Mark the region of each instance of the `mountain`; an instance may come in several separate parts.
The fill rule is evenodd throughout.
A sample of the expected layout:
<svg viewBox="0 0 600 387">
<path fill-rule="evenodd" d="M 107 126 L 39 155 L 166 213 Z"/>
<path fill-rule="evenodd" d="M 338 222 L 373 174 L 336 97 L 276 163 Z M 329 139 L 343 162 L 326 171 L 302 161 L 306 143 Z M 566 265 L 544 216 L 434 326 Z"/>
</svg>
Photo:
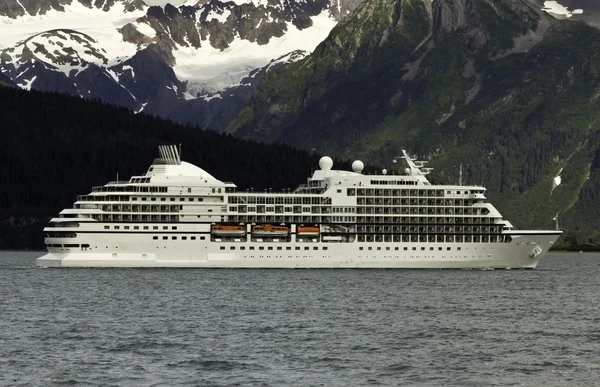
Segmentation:
<svg viewBox="0 0 600 387">
<path fill-rule="evenodd" d="M 257 75 L 273 68 L 271 61 L 295 60 L 300 57 L 299 52 L 309 52 L 326 36 L 337 21 L 355 7 L 359 0 L 308 0 L 299 2 L 286 0 L 186 1 L 176 6 L 166 3 L 150 6 L 140 0 L 116 0 L 102 1 L 80 0 L 8 0 L 0 3 L 0 72 L 24 89 L 62 92 L 88 99 L 98 99 L 140 112 L 220 130 L 225 126 L 258 83 Z"/>
<path fill-rule="evenodd" d="M 361 158 L 386 167 L 403 148 L 431 161 L 435 182 L 456 182 L 462 164 L 466 183 L 485 185 L 489 190 L 488 195 L 508 219 L 519 227 L 554 227 L 553 218 L 557 212 L 563 226 L 600 228 L 600 95 L 600 63 L 595 54 L 600 48 L 600 31 L 582 22 L 554 17 L 543 11 L 541 2 L 518 0 L 367 0 L 341 21 L 311 55 L 295 63 L 283 66 L 267 75 L 227 131 L 241 138 L 288 144 L 346 158 Z"/>
</svg>

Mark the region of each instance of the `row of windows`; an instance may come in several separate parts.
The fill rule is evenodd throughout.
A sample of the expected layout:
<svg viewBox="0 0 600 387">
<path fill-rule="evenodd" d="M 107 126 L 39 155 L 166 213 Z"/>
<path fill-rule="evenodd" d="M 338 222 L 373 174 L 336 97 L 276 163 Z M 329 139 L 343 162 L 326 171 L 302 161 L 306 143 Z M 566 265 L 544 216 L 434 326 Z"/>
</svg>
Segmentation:
<svg viewBox="0 0 600 387">
<path fill-rule="evenodd" d="M 416 197 L 430 197 L 432 198 L 445 197 L 445 195 L 464 195 L 483 194 L 485 190 L 444 190 L 443 188 L 439 189 L 383 189 L 361 188 L 347 188 L 347 196 L 393 196 Z"/>
<path fill-rule="evenodd" d="M 400 243 L 469 243 L 508 243 L 512 241 L 512 237 L 505 235 L 479 235 L 457 234 L 446 234 L 442 235 L 438 234 L 414 234 L 408 235 L 404 234 L 386 235 L 369 235 L 359 234 L 357 237 L 358 242 L 374 242 L 389 243 L 393 242 Z"/>
<path fill-rule="evenodd" d="M 95 186 L 92 188 L 92 192 L 147 192 L 151 193 L 154 192 L 167 193 L 167 187 L 149 186 L 141 186 L 119 185 L 109 185 L 107 186 Z M 149 182 L 150 178 L 144 178 L 149 181 L 133 181 L 133 183 L 145 183 Z M 136 180 L 141 180 L 139 179 L 133 179 Z"/>
<path fill-rule="evenodd" d="M 45 244 L 46 247 L 55 248 L 80 248 L 78 247 L 84 248 L 88 248 L 91 246 L 88 244 Z"/>
<path fill-rule="evenodd" d="M 228 203 L 233 204 L 305 204 L 322 205 L 331 203 L 331 198 L 319 196 L 297 196 L 288 195 L 284 196 L 228 196 Z"/>
<path fill-rule="evenodd" d="M 195 240 L 198 238 L 195 236 L 171 236 L 170 239 L 173 240 L 189 240 Z M 162 240 L 169 240 L 169 236 L 162 236 Z M 201 240 L 205 240 L 206 238 L 205 236 L 201 236 L 197 239 Z M 159 236 L 153 236 L 153 240 L 158 240 L 159 238 Z"/>
<path fill-rule="evenodd" d="M 396 180 L 372 180 L 370 181 L 371 185 L 417 185 L 417 181 Z"/>
<path fill-rule="evenodd" d="M 265 246 L 258 246 L 256 249 L 259 250 L 283 250 L 283 246 L 276 246 L 275 248 L 272 246 L 267 246 L 265 249 Z M 312 250 L 319 250 L 319 249 L 324 251 L 328 250 L 328 247 L 324 246 L 320 248 L 317 246 L 312 246 Z M 304 246 L 302 250 L 311 250 L 310 246 Z M 249 246 L 247 250 L 255 250 L 255 247 L 256 246 Z M 230 246 L 228 250 L 236 250 L 236 246 Z M 246 246 L 240 246 L 238 250 L 246 250 Z M 292 250 L 292 246 L 286 246 L 284 250 Z M 302 248 L 299 246 L 295 246 L 293 250 L 301 250 Z M 226 250 L 226 246 L 220 246 L 220 250 Z"/>
<path fill-rule="evenodd" d="M 98 221 L 105 222 L 179 222 L 179 215 L 143 215 L 121 214 L 93 214 L 92 218 Z"/>
<path fill-rule="evenodd" d="M 177 197 L 155 196 L 135 196 L 113 195 L 81 195 L 77 196 L 77 202 L 118 202 L 141 201 L 150 201 L 157 202 L 155 201 L 167 202 L 165 201 L 174 202 L 203 202 L 208 197 Z M 223 202 L 223 196 L 211 196 L 210 199 L 217 202 Z"/>
<path fill-rule="evenodd" d="M 401 198 L 379 197 L 360 197 L 356 199 L 358 206 L 367 205 L 385 205 L 392 206 L 390 205 L 417 206 L 433 206 L 456 207 L 454 206 L 463 207 L 469 207 L 478 202 L 482 202 L 482 200 L 467 199 L 431 198 Z"/>
<path fill-rule="evenodd" d="M 391 215 L 396 214 L 429 215 L 485 215 L 489 214 L 489 210 L 486 208 L 474 208 L 452 207 L 360 207 L 356 210 L 358 214 L 387 214 Z"/>
<path fill-rule="evenodd" d="M 439 251 L 443 251 L 445 249 L 442 247 L 437 247 L 438 252 Z M 396 246 L 393 250 L 395 251 L 399 251 L 400 247 Z M 463 247 L 456 247 L 456 251 L 461 251 Z M 377 252 L 378 251 L 382 251 L 382 247 L 376 247 Z M 407 248 L 406 246 L 401 249 L 404 251 L 408 251 L 408 246 Z M 391 248 L 392 247 L 386 247 L 385 250 L 390 252 Z M 427 247 L 421 247 L 420 250 L 425 252 L 426 248 Z M 429 250 L 432 251 L 437 250 L 433 247 L 429 247 Z M 450 251 L 453 249 L 450 247 L 446 247 L 446 251 Z M 367 250 L 371 251 L 374 247 L 367 247 Z M 416 251 L 418 247 L 412 247 L 412 251 Z M 364 247 L 360 246 L 358 250 L 364 250 Z"/>
<path fill-rule="evenodd" d="M 139 226 L 135 225 L 135 226 L 124 225 L 122 229 L 125 230 L 133 229 L 134 230 L 138 230 L 142 229 L 145 230 L 149 230 L 151 226 Z M 156 226 L 152 226 L 152 230 L 158 230 L 162 228 L 162 230 L 169 230 L 169 226 L 157 226 L 155 225 Z M 113 225 L 112 229 L 116 230 L 120 230 L 122 226 L 118 225 Z M 170 230 L 177 230 L 178 226 L 171 226 Z M 104 228 L 106 230 L 111 229 L 110 225 L 105 225 Z"/>
<path fill-rule="evenodd" d="M 450 226 L 446 225 L 430 225 L 426 226 L 420 225 L 385 226 L 376 225 L 357 225 L 357 232 L 362 233 L 442 233 L 463 233 L 499 233 L 503 231 L 503 226 L 495 226 L 479 225 L 475 226 L 469 225 L 463 225 L 459 226 L 455 225 Z"/>
<path fill-rule="evenodd" d="M 201 197 L 179 197 L 179 201 L 182 202 L 189 201 L 187 202 L 192 202 L 196 201 L 199 202 L 203 202 L 205 198 Z M 152 201 L 157 201 L 157 197 L 139 197 L 140 201 Z M 171 202 L 173 202 L 177 201 L 177 198 L 171 197 L 167 199 Z M 131 197 L 131 201 L 137 201 L 138 197 Z M 167 201 L 165 197 L 159 197 L 160 201 Z M 220 198 L 222 202 L 223 197 L 214 197 L 216 198 Z"/>
</svg>

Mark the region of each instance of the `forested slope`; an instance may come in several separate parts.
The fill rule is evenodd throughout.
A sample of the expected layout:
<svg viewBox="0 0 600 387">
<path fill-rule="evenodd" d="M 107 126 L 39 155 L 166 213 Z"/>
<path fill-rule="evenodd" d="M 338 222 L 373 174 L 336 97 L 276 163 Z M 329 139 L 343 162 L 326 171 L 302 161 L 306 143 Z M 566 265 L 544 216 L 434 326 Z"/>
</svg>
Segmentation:
<svg viewBox="0 0 600 387">
<path fill-rule="evenodd" d="M 126 109 L 57 94 L 24 91 L 14 88 L 0 86 L 0 177 L 0 248 L 39 248 L 43 246 L 41 228 L 50 216 L 55 215 L 63 208 L 71 206 L 77 195 L 89 193 L 92 186 L 103 184 L 118 177 L 125 179 L 134 174 L 144 174 L 154 157 L 158 157 L 157 146 L 161 144 L 182 144 L 183 159 L 200 166 L 221 180 L 235 182 L 240 189 L 280 189 L 293 188 L 302 183 L 318 165 L 318 156 L 286 146 L 261 144 L 180 125 L 143 115 L 137 115 Z"/>
</svg>

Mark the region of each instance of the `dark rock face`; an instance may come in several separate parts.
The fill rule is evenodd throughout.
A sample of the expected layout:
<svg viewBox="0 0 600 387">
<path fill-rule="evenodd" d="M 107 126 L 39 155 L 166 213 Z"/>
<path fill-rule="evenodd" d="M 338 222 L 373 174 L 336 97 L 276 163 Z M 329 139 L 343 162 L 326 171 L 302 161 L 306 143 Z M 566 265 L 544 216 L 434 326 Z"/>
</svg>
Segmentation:
<svg viewBox="0 0 600 387">
<path fill-rule="evenodd" d="M 0 72 L 0 85 L 5 84 L 5 85 L 16 86 L 12 80 Z"/>
</svg>

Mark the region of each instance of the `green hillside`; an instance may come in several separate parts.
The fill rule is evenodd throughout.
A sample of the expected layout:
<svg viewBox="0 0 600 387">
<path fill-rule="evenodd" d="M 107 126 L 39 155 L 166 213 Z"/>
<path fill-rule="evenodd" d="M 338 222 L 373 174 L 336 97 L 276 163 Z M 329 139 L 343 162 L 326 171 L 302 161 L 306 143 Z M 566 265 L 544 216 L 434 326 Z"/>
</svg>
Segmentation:
<svg viewBox="0 0 600 387">
<path fill-rule="evenodd" d="M 600 192 L 599 160 L 600 138 L 600 64 L 597 53 L 600 48 L 600 31 L 579 22 L 554 20 L 529 1 L 455 0 L 405 0 L 367 0 L 336 27 L 311 56 L 273 72 L 260 86 L 228 131 L 239 137 L 288 144 L 348 158 L 361 158 L 386 167 L 403 148 L 431 161 L 434 183 L 456 182 L 462 163 L 465 183 L 486 185 L 490 199 L 513 224 L 520 228 L 554 228 L 554 214 L 558 213 L 562 227 L 600 230 L 600 208 L 597 197 Z M 552 181 L 560 174 L 563 183 L 552 191 Z"/>
</svg>

